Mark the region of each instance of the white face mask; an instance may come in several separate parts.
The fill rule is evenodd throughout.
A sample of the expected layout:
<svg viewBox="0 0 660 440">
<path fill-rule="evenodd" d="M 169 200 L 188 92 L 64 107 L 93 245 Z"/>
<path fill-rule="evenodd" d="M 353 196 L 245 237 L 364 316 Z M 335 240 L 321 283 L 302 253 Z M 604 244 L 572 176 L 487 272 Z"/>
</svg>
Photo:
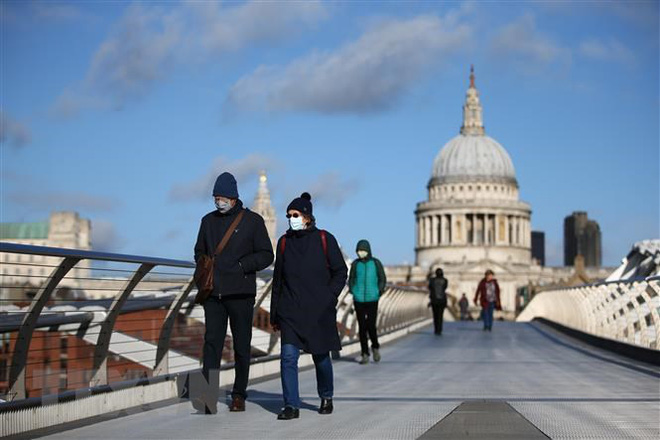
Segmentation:
<svg viewBox="0 0 660 440">
<path fill-rule="evenodd" d="M 231 203 L 221 200 L 215 200 L 215 205 L 218 210 L 222 213 L 225 213 L 229 211 L 232 207 Z"/>
<path fill-rule="evenodd" d="M 305 229 L 305 224 L 304 224 L 302 216 L 297 216 L 299 217 L 291 217 L 289 220 L 289 224 L 291 229 L 294 230 L 300 230 Z"/>
<path fill-rule="evenodd" d="M 363 259 L 367 257 L 368 256 L 368 252 L 363 250 L 359 250 L 358 252 L 357 250 L 357 254 L 360 259 Z"/>
</svg>

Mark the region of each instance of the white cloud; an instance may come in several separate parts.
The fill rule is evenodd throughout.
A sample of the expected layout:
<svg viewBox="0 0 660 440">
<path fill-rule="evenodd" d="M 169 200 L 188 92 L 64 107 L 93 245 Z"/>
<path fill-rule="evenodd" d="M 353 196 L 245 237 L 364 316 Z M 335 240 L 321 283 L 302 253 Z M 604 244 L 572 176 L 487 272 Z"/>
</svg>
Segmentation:
<svg viewBox="0 0 660 440">
<path fill-rule="evenodd" d="M 6 143 L 18 148 L 25 146 L 31 142 L 31 133 L 27 126 L 22 123 L 17 121 L 5 113 L 4 111 L 0 110 L 0 143 Z"/>
<path fill-rule="evenodd" d="M 330 172 L 319 176 L 309 187 L 307 191 L 313 196 L 312 201 L 336 209 L 340 208 L 348 198 L 352 197 L 359 189 L 359 182 L 353 178 L 343 178 L 338 172 Z"/>
<path fill-rule="evenodd" d="M 110 221 L 99 219 L 92 219 L 91 224 L 92 227 L 91 232 L 91 241 L 93 250 L 105 252 L 116 252 L 124 245 L 124 241 L 117 232 L 114 224 Z"/>
<path fill-rule="evenodd" d="M 613 1 L 593 2 L 594 5 L 613 15 L 638 25 L 650 26 L 654 28 L 657 36 L 657 28 L 659 20 L 659 4 L 657 0 L 643 1 L 617 0 L 619 1 Z"/>
<path fill-rule="evenodd" d="M 515 21 L 501 28 L 493 37 L 489 48 L 492 56 L 509 63 L 513 63 L 516 69 L 524 73 L 535 73 L 553 67 L 565 68 L 570 66 L 571 60 L 571 52 L 569 48 L 564 47 L 557 43 L 537 28 L 534 16 L 530 14 L 526 14 Z"/>
<path fill-rule="evenodd" d="M 298 32 L 302 28 L 311 27 L 328 16 L 328 12 L 322 2 L 316 1 L 298 2 L 290 1 L 286 2 L 252 1 L 233 8 L 225 8 L 215 2 L 191 2 L 187 4 L 197 24 L 196 29 L 199 36 L 199 41 L 204 47 L 212 52 L 219 53 L 239 50 L 244 47 L 253 44 L 272 44 L 288 37 Z"/>
<path fill-rule="evenodd" d="M 30 6 L 33 12 L 37 18 L 62 21 L 74 20 L 82 18 L 83 14 L 81 10 L 72 4 L 57 2 L 33 1 Z"/>
<path fill-rule="evenodd" d="M 126 12 L 113 32 L 100 46 L 93 56 L 84 81 L 65 90 L 57 99 L 51 109 L 53 115 L 59 117 L 72 117 L 82 110 L 115 109 L 122 109 L 129 101 L 141 98 L 151 90 L 156 83 L 166 77 L 183 52 L 182 48 L 184 27 L 178 10 L 168 12 L 158 7 L 149 7 L 138 4 L 133 4 L 127 8 Z"/>
<path fill-rule="evenodd" d="M 7 199 L 19 206 L 34 208 L 47 211 L 63 211 L 67 210 L 76 211 L 103 212 L 109 212 L 113 211 L 120 205 L 119 201 L 113 198 L 103 196 L 93 195 L 81 192 L 24 191 L 15 191 L 7 195 Z"/>
<path fill-rule="evenodd" d="M 85 94 L 68 89 L 59 96 L 49 110 L 49 112 L 53 117 L 66 119 L 76 116 L 81 110 L 90 109 L 99 110 L 113 108 L 109 99 L 97 95 Z"/>
<path fill-rule="evenodd" d="M 171 189 L 169 195 L 170 200 L 178 202 L 195 201 L 206 200 L 210 199 L 213 187 L 217 176 L 226 171 L 232 173 L 236 179 L 239 187 L 239 195 L 242 181 L 257 177 L 260 171 L 265 170 L 271 170 L 278 167 L 277 163 L 268 157 L 260 154 L 250 154 L 244 158 L 233 161 L 229 161 L 225 158 L 219 157 L 214 160 L 212 165 L 206 173 L 198 178 L 188 182 L 174 185 Z"/>
<path fill-rule="evenodd" d="M 56 116 L 69 117 L 85 109 L 122 108 L 129 102 L 143 97 L 150 92 L 157 83 L 166 79 L 177 66 L 193 62 L 206 62 L 216 60 L 215 56 L 257 44 L 269 44 L 290 36 L 324 18 L 326 14 L 324 5 L 319 2 L 261 2 L 254 1 L 226 8 L 215 2 L 187 2 L 168 8 L 156 5 L 134 4 L 130 5 L 116 27 L 94 53 L 84 80 L 68 89 L 59 97 L 51 110 Z"/>
<path fill-rule="evenodd" d="M 579 52 L 586 57 L 601 61 L 607 61 L 616 62 L 628 65 L 634 65 L 636 61 L 634 53 L 629 48 L 619 41 L 615 39 L 610 39 L 609 41 L 605 42 L 594 39 L 590 39 L 582 42 L 579 47 Z"/>
<path fill-rule="evenodd" d="M 444 18 L 432 15 L 424 15 L 412 19 L 382 21 L 364 33 L 359 39 L 331 52 L 314 52 L 285 66 L 261 66 L 252 73 L 242 78 L 233 85 L 228 96 L 226 111 L 231 113 L 235 110 L 302 111 L 311 111 L 323 113 L 365 113 L 384 110 L 392 106 L 434 66 L 445 60 L 447 55 L 460 49 L 468 43 L 472 33 L 470 26 L 459 22 L 460 15 L 453 13 Z"/>
</svg>

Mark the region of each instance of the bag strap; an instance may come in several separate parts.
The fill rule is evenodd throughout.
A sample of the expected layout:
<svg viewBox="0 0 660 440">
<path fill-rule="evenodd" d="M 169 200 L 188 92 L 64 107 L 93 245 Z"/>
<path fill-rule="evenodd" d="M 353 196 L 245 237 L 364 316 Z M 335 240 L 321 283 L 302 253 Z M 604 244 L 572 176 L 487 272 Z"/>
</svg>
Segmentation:
<svg viewBox="0 0 660 440">
<path fill-rule="evenodd" d="M 219 255 L 223 251 L 234 232 L 235 228 L 237 227 L 241 220 L 244 214 L 245 210 L 242 209 L 235 218 L 230 225 L 228 229 L 225 233 L 222 239 L 216 248 L 215 255 Z"/>
</svg>

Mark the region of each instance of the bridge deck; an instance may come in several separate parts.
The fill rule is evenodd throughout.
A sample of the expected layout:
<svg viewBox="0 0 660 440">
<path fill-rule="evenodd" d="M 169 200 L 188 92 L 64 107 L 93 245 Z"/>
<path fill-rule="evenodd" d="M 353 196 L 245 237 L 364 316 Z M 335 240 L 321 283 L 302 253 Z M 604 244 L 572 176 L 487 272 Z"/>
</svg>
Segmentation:
<svg viewBox="0 0 660 440">
<path fill-rule="evenodd" d="M 286 422 L 275 420 L 281 404 L 281 392 L 279 379 L 251 385 L 246 413 L 229 413 L 225 405 L 220 405 L 216 416 L 197 415 L 188 403 L 172 405 L 54 434 L 48 438 L 146 438 L 151 439 L 174 438 L 324 439 L 347 438 L 385 439 L 454 438 L 469 434 L 471 438 L 530 438 L 533 432 L 553 438 L 660 438 L 660 370 L 584 345 L 539 324 L 495 323 L 493 333 L 483 333 L 478 323 L 447 323 L 443 337 L 436 337 L 427 329 L 382 348 L 383 359 L 380 364 L 358 365 L 352 358 L 335 361 L 335 413 L 330 416 L 317 415 L 314 370 L 301 372 L 301 392 L 304 403 L 300 419 Z M 483 400 L 490 401 L 480 405 L 460 405 Z"/>
</svg>

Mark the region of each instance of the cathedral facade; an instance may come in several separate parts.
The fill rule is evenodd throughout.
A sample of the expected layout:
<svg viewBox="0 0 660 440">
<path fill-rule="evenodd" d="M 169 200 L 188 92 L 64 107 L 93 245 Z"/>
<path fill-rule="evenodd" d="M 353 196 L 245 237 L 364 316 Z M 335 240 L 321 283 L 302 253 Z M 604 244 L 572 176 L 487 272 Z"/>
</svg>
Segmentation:
<svg viewBox="0 0 660 440">
<path fill-rule="evenodd" d="M 488 260 L 502 264 L 530 265 L 531 261 L 531 206 L 519 200 L 519 189 L 512 160 L 505 149 L 495 140 L 485 134 L 481 105 L 475 83 L 475 76 L 472 70 L 463 111 L 463 122 L 459 135 L 450 140 L 440 151 L 434 162 L 432 175 L 428 183 L 428 200 L 417 204 L 416 264 L 423 267 L 462 263 L 472 263 Z"/>
<path fill-rule="evenodd" d="M 540 266 L 531 256 L 531 205 L 520 200 L 518 183 L 513 162 L 504 147 L 494 139 L 486 135 L 483 120 L 483 110 L 475 83 L 474 69 L 471 69 L 469 85 L 463 107 L 463 122 L 458 135 L 447 142 L 434 160 L 431 176 L 427 185 L 428 199 L 417 204 L 415 212 L 416 220 L 415 247 L 416 264 L 412 266 L 390 266 L 386 268 L 388 280 L 397 283 L 424 284 L 436 268 L 442 268 L 449 282 L 449 295 L 457 300 L 464 292 L 471 301 L 478 284 L 487 269 L 493 270 L 500 286 L 503 311 L 496 316 L 512 320 L 521 303 L 520 289 L 547 285 L 572 283 L 576 276 L 576 269 L 564 267 L 553 268 Z M 590 268 L 581 275 L 584 279 L 606 278 L 609 268 Z"/>
</svg>

